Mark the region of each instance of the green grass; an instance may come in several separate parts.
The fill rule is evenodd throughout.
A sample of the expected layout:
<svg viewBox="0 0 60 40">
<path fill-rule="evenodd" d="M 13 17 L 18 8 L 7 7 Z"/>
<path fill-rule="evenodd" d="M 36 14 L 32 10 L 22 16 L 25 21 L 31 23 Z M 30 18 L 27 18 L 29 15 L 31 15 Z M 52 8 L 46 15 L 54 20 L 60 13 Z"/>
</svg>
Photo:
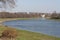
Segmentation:
<svg viewBox="0 0 60 40">
<path fill-rule="evenodd" d="M 22 40 L 60 40 L 60 38 L 58 38 L 46 35 L 38 33 L 26 31 L 24 30 L 18 30 L 19 37 L 18 35 L 17 39 Z"/>
<path fill-rule="evenodd" d="M 18 40 L 60 40 L 60 38 L 58 38 L 51 36 L 46 35 L 39 33 L 26 31 L 24 30 L 20 30 L 16 29 L 18 34 L 17 39 Z M 4 30 L 8 27 L 5 27 L 1 25 L 0 26 L 0 36 L 3 31 Z M 0 19 L 2 21 L 4 19 Z M 5 18 L 4 20 L 6 20 Z M 8 19 L 9 19 L 9 18 L 8 17 Z M 18 19 L 19 19 L 19 18 L 18 17 Z M 22 17 L 22 19 L 23 19 L 23 18 Z"/>
</svg>

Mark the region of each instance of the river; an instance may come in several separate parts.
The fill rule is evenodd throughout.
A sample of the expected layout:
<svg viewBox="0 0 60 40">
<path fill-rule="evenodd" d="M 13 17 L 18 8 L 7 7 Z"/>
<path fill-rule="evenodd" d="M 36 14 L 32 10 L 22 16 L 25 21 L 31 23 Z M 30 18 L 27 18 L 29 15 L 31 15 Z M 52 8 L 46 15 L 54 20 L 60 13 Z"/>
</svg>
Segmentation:
<svg viewBox="0 0 60 40">
<path fill-rule="evenodd" d="M 60 21 L 53 20 L 43 19 L 32 19 L 28 20 L 20 20 L 8 21 L 4 22 L 3 24 L 8 26 L 22 30 L 26 30 L 34 32 L 36 32 L 49 35 L 57 37 L 60 37 Z"/>
</svg>

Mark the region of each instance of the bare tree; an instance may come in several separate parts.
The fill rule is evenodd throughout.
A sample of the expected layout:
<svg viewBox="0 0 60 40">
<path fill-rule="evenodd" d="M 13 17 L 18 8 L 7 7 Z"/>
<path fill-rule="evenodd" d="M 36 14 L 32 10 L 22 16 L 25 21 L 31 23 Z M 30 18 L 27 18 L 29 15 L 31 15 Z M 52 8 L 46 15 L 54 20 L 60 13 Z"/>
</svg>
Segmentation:
<svg viewBox="0 0 60 40">
<path fill-rule="evenodd" d="M 15 0 L 0 0 L 0 3 L 2 3 L 2 5 L 0 5 L 0 7 L 6 9 L 7 7 L 8 6 L 12 8 L 16 7 L 15 6 Z"/>
</svg>

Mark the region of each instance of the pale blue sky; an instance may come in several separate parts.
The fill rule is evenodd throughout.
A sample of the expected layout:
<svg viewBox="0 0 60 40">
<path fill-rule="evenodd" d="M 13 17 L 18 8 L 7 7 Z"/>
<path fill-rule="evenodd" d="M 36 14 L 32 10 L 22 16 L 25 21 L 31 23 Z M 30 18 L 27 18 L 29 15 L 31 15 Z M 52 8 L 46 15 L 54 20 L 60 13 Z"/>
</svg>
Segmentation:
<svg viewBox="0 0 60 40">
<path fill-rule="evenodd" d="M 16 5 L 17 5 L 13 11 L 17 11 L 24 12 L 51 12 L 55 11 L 60 12 L 60 0 L 17 0 Z"/>
</svg>

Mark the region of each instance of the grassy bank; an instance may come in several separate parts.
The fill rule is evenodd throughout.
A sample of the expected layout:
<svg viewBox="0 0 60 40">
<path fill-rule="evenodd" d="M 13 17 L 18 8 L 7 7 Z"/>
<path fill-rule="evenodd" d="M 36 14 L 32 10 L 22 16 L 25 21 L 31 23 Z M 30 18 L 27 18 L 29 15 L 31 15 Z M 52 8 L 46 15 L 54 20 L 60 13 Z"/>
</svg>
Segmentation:
<svg viewBox="0 0 60 40">
<path fill-rule="evenodd" d="M 60 38 L 58 38 L 46 35 L 38 33 L 26 31 L 24 30 L 20 30 L 16 29 L 18 34 L 17 39 L 18 40 L 60 40 Z M 2 25 L 0 25 L 0 34 L 1 36 L 2 31 L 6 29 L 8 27 L 6 27 Z M 13 20 L 13 19 L 8 19 L 10 18 L 6 19 L 0 19 L 0 21 L 11 20 Z M 15 21 L 17 18 L 16 19 L 14 18 Z M 21 20 L 21 19 L 20 19 L 18 18 L 20 20 Z M 22 17 L 22 19 L 22 21 L 23 19 Z"/>
</svg>

